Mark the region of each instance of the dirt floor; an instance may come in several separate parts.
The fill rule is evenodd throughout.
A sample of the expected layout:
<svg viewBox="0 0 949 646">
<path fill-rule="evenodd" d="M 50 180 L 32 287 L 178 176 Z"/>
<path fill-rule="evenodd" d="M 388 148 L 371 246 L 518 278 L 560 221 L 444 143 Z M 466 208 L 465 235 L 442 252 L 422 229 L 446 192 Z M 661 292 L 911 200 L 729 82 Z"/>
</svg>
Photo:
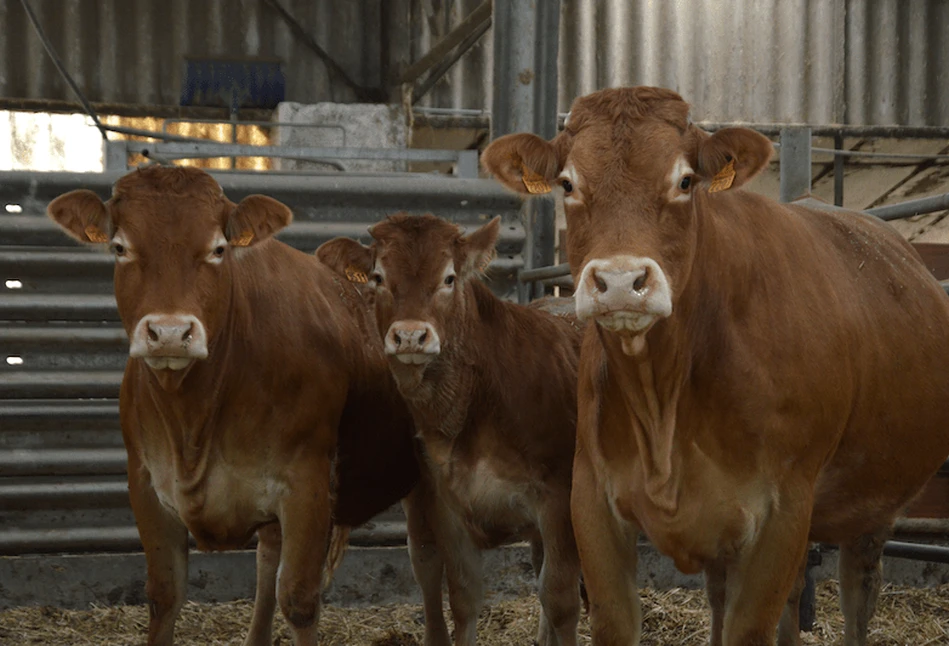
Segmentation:
<svg viewBox="0 0 949 646">
<path fill-rule="evenodd" d="M 0 612 L 0 643 L 4 646 L 34 645 L 53 646 L 124 646 L 143 643 L 148 616 L 145 606 L 124 606 L 71 612 L 52 608 L 23 608 Z M 885 586 L 871 628 L 871 646 L 920 646 L 949 644 L 949 585 L 927 589 Z M 366 608 L 325 608 L 321 622 L 323 645 L 413 646 L 422 644 L 422 614 L 419 606 L 395 605 Z M 708 639 L 708 613 L 703 591 L 675 589 L 662 592 L 643 590 L 644 619 L 643 645 L 705 645 Z M 212 605 L 189 603 L 178 620 L 176 645 L 185 646 L 239 646 L 250 620 L 251 606 L 247 601 Z M 534 597 L 488 605 L 482 615 L 479 627 L 479 642 L 485 646 L 509 646 L 533 643 L 539 607 Z M 815 632 L 803 634 L 804 644 L 842 644 L 842 617 L 838 609 L 836 581 L 818 584 L 818 616 Z M 273 644 L 289 646 L 291 642 L 285 623 L 278 617 Z M 581 620 L 581 643 L 589 644 L 587 617 Z"/>
</svg>

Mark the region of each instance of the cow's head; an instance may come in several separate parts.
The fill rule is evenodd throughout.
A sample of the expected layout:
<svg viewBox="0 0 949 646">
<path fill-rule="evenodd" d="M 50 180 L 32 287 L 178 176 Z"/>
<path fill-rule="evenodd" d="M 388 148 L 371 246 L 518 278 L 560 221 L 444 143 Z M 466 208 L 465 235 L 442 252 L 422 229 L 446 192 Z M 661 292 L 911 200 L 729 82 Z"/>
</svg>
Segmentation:
<svg viewBox="0 0 949 646">
<path fill-rule="evenodd" d="M 465 284 L 488 265 L 493 256 L 500 225 L 499 216 L 467 236 L 456 226 L 432 215 L 413 216 L 401 212 L 371 227 L 372 245 L 367 247 L 351 239 L 340 238 L 327 242 L 317 250 L 318 257 L 326 264 L 355 282 L 365 281 L 364 293 L 374 306 L 376 323 L 384 340 L 386 353 L 397 370 L 422 370 L 452 343 L 451 331 L 465 316 Z"/>
<path fill-rule="evenodd" d="M 641 87 L 602 90 L 575 100 L 563 131 L 549 142 L 529 133 L 500 137 L 485 150 L 481 163 L 503 184 L 519 193 L 534 194 L 556 190 L 563 200 L 568 230 L 567 253 L 576 287 L 577 316 L 583 319 L 593 318 L 604 328 L 621 336 L 625 353 L 635 354 L 652 325 L 672 315 L 677 299 L 688 283 L 705 204 L 717 198 L 716 193 L 737 188 L 756 175 L 772 157 L 772 144 L 766 137 L 746 128 L 728 128 L 709 135 L 692 125 L 688 117 L 689 107 L 676 92 L 657 88 Z"/>
<path fill-rule="evenodd" d="M 195 168 L 153 166 L 130 172 L 115 183 L 112 198 L 104 202 L 90 190 L 76 190 L 58 197 L 48 207 L 48 214 L 70 235 L 84 244 L 109 244 L 115 257 L 114 286 L 119 313 L 130 340 L 130 357 L 143 359 L 166 390 L 178 387 L 195 361 L 206 359 L 228 315 L 234 268 L 248 248 L 264 240 L 288 224 L 293 216 L 287 206 L 268 197 L 252 194 L 236 205 L 225 197 L 221 188 L 211 176 Z"/>
</svg>

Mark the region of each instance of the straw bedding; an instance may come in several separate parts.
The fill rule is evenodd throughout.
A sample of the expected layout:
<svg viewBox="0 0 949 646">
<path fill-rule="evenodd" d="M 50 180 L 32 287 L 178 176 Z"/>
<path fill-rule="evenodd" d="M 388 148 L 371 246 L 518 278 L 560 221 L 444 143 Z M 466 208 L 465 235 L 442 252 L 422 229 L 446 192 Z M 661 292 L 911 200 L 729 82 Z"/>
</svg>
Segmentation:
<svg viewBox="0 0 949 646">
<path fill-rule="evenodd" d="M 118 606 L 71 612 L 53 608 L 23 608 L 0 612 L 0 645 L 57 646 L 123 646 L 144 643 L 148 612 L 144 606 Z M 877 646 L 949 644 L 949 585 L 922 589 L 885 585 L 871 628 L 870 644 Z M 324 607 L 321 623 L 322 645 L 421 646 L 423 627 L 420 606 L 389 605 L 366 608 Z M 708 638 L 708 613 L 703 591 L 676 589 L 658 592 L 643 589 L 644 630 L 643 645 L 705 645 Z M 239 646 L 250 620 L 251 603 L 245 601 L 212 605 L 188 603 L 177 623 L 176 643 L 185 646 Z M 533 643 L 539 606 L 534 596 L 487 604 L 479 623 L 479 643 L 488 646 L 508 646 Z M 804 644 L 841 644 L 843 622 L 838 607 L 836 581 L 818 583 L 818 616 L 814 632 L 803 634 Z M 276 618 L 274 644 L 289 646 L 292 642 L 282 617 Z M 587 618 L 581 618 L 581 643 L 590 643 Z"/>
</svg>

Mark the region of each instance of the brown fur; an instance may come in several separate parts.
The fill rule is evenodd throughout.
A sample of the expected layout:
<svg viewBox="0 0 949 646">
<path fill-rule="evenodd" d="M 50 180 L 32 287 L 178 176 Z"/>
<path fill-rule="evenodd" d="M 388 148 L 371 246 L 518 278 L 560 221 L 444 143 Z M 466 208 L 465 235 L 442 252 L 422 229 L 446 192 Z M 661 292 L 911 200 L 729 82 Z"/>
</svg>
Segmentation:
<svg viewBox="0 0 949 646">
<path fill-rule="evenodd" d="M 370 293 L 380 336 L 385 336 L 393 323 L 404 320 L 425 321 L 432 325 L 442 345 L 439 355 L 425 366 L 406 365 L 390 356 L 390 368 L 414 418 L 424 444 L 435 489 L 435 538 L 448 570 L 449 591 L 456 622 L 456 643 L 466 643 L 474 637 L 474 625 L 482 599 L 477 551 L 521 537 L 544 543 L 537 566 L 542 562 L 541 597 L 545 615 L 538 637 L 543 644 L 575 643 L 578 612 L 578 566 L 568 512 L 572 461 L 575 443 L 575 372 L 581 334 L 569 317 L 553 316 L 539 309 L 500 301 L 475 275 L 492 256 L 498 232 L 498 219 L 465 237 L 456 226 L 434 217 L 397 214 L 370 229 L 375 241 L 370 249 L 346 240 L 331 241 L 317 251 L 325 262 L 342 262 L 337 272 L 352 264 L 383 279 Z M 453 290 L 443 286 L 443 270 L 450 261 L 458 274 Z M 441 577 L 433 577 L 424 597 L 441 596 Z M 427 616 L 427 627 L 440 618 Z"/>
<path fill-rule="evenodd" d="M 770 142 L 748 129 L 728 129 L 709 136 L 683 121 L 688 106 L 674 95 L 646 87 L 600 91 L 576 101 L 566 129 L 540 154 L 558 156 L 558 172 L 570 161 L 578 174 L 577 203 L 566 206 L 570 265 L 576 278 L 590 260 L 626 255 L 655 259 L 671 284 L 673 313 L 643 333 L 643 349 L 633 357 L 624 352 L 619 334 L 589 326 L 583 344 L 579 379 L 578 440 L 572 510 L 591 609 L 594 644 L 628 643 L 638 639 L 641 618 L 635 592 L 635 555 L 629 535 L 641 529 L 685 571 L 707 570 L 717 630 L 712 642 L 731 646 L 772 644 L 783 605 L 792 595 L 809 540 L 842 544 L 849 554 L 840 564 L 847 646 L 863 645 L 879 582 L 880 538 L 949 453 L 949 335 L 949 300 L 909 245 L 885 224 L 861 214 L 787 206 L 737 189 L 771 158 Z M 697 179 L 708 180 L 733 158 L 737 173 L 732 189 L 709 194 L 705 184 L 693 183 L 689 200 L 672 202 L 669 173 L 680 154 L 692 165 Z M 534 136 L 512 135 L 495 141 L 485 155 L 486 167 L 511 187 L 518 183 L 496 162 Z"/>
<path fill-rule="evenodd" d="M 324 556 L 330 555 L 330 572 L 340 558 L 349 526 L 359 525 L 407 494 L 419 479 L 411 419 L 395 388 L 378 344 L 372 343 L 367 309 L 355 289 L 312 258 L 268 236 L 290 221 L 290 209 L 270 198 L 251 195 L 237 205 L 226 199 L 214 179 L 197 169 L 152 167 L 127 174 L 116 183 L 113 199 L 96 207 L 85 192 L 64 194 L 49 205 L 50 216 L 77 238 L 92 221 L 86 214 L 100 210 L 109 217 L 101 227 L 128 240 L 131 262 L 115 263 L 115 294 L 123 323 L 130 335 L 141 317 L 149 312 L 182 312 L 196 315 L 207 327 L 209 356 L 180 371 L 151 370 L 142 359 L 129 359 L 119 396 L 122 428 L 127 450 L 130 496 L 147 561 L 151 616 L 148 645 L 171 644 L 176 614 L 184 601 L 188 530 L 202 549 L 241 549 L 259 529 L 257 609 L 247 644 L 269 644 L 273 609 L 277 600 L 294 631 L 296 644 L 315 644 Z M 219 264 L 206 263 L 209 241 L 231 228 L 254 233 L 247 249 L 229 248 Z M 275 596 L 276 565 L 283 564 L 283 573 Z M 330 544 L 331 525 L 339 526 Z"/>
</svg>

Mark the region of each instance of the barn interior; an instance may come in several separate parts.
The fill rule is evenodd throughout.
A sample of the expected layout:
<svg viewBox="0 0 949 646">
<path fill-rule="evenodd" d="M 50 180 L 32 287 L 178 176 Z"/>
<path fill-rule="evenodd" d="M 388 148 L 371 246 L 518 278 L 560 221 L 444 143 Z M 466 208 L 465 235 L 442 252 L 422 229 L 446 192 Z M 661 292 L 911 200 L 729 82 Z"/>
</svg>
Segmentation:
<svg viewBox="0 0 949 646">
<path fill-rule="evenodd" d="M 144 624 L 144 558 L 129 503 L 117 399 L 128 347 L 112 298 L 113 257 L 78 246 L 44 216 L 47 202 L 68 189 L 87 188 L 107 197 L 116 178 L 144 163 L 195 165 L 212 173 L 232 200 L 253 193 L 271 194 L 294 209 L 294 223 L 277 238 L 309 252 L 336 235 L 368 241 L 367 227 L 395 211 L 432 212 L 470 229 L 501 215 L 499 250 L 485 277 L 496 295 L 524 303 L 548 294 L 569 295 L 573 287 L 562 249 L 567 225 L 552 201 L 524 203 L 483 174 L 478 155 L 496 136 L 521 130 L 554 137 L 575 98 L 600 88 L 655 84 L 677 90 L 692 106 L 692 120 L 711 132 L 736 123 L 757 129 L 775 142 L 774 159 L 749 189 L 785 202 L 803 199 L 869 212 L 888 221 L 917 248 L 936 277 L 949 283 L 949 5 L 941 0 L 675 0 L 61 0 L 0 0 L 0 367 L 0 643 L 77 644 L 92 630 L 115 644 L 138 638 Z M 420 597 L 409 566 L 404 514 L 395 507 L 352 533 L 349 551 L 325 596 L 327 631 L 325 643 L 421 644 Z M 923 644 L 949 641 L 949 465 L 945 466 L 899 522 L 884 564 L 889 589 L 879 643 L 899 643 L 909 629 Z M 180 643 L 240 643 L 254 592 L 254 552 L 215 554 L 193 553 L 190 564 L 188 621 Z M 644 540 L 640 572 L 655 643 L 705 643 L 707 627 L 699 577 L 685 576 Z M 538 612 L 528 546 L 518 544 L 491 551 L 484 562 L 489 600 L 482 627 L 497 644 L 532 629 Z M 842 630 L 834 596 L 836 552 L 815 544 L 805 622 L 813 643 L 832 643 Z"/>
</svg>

